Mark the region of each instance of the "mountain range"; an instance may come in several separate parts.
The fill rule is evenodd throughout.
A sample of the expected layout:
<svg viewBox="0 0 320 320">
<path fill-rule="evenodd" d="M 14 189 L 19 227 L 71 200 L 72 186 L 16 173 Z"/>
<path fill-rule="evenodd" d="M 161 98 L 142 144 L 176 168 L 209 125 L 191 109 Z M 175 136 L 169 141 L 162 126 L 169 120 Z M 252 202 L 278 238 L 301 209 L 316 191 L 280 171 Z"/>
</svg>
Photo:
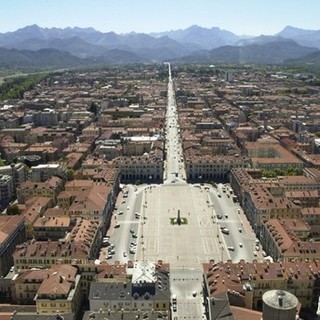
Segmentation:
<svg viewBox="0 0 320 320">
<path fill-rule="evenodd" d="M 251 63 L 280 64 L 288 60 L 299 59 L 299 63 L 311 57 L 313 64 L 320 51 L 320 30 L 304 30 L 288 26 L 275 35 L 254 37 L 244 36 L 239 36 L 231 32 L 214 27 L 209 29 L 194 25 L 186 29 L 148 34 L 131 32 L 126 34 L 117 34 L 113 32 L 104 33 L 91 28 L 42 28 L 36 25 L 32 25 L 12 32 L 0 33 L 0 68 L 11 67 L 75 67 L 89 65 L 140 63 L 145 63 L 166 61 L 216 63 Z"/>
</svg>

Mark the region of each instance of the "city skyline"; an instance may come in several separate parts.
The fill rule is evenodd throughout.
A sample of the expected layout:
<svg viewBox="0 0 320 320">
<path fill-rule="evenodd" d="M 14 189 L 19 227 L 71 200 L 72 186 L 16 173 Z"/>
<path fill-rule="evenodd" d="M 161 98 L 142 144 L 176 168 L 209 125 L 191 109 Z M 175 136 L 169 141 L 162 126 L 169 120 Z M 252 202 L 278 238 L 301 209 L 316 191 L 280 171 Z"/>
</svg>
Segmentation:
<svg viewBox="0 0 320 320">
<path fill-rule="evenodd" d="M 74 0 L 64 1 L 58 0 L 54 2 L 47 0 L 42 1 L 28 0 L 11 0 L 13 1 L 0 3 L 1 18 L 0 23 L 0 32 L 4 33 L 22 28 L 28 25 L 36 24 L 43 28 L 92 27 L 101 32 L 113 31 L 119 33 L 139 32 L 144 33 L 161 32 L 187 28 L 194 24 L 207 28 L 218 27 L 232 32 L 238 35 L 248 35 L 257 36 L 262 34 L 269 35 L 277 33 L 288 25 L 303 29 L 320 30 L 317 14 L 320 9 L 320 3 L 314 0 L 309 0 L 308 5 L 298 0 L 288 1 L 290 0 L 261 2 L 250 0 L 239 1 L 235 0 L 229 0 L 227 4 L 216 1 L 202 0 L 196 2 L 191 0 L 177 0 L 172 3 L 168 0 L 156 1 L 139 0 L 133 3 L 128 0 L 123 0 L 115 2 L 98 0 L 92 0 L 89 4 L 84 0 Z"/>
</svg>

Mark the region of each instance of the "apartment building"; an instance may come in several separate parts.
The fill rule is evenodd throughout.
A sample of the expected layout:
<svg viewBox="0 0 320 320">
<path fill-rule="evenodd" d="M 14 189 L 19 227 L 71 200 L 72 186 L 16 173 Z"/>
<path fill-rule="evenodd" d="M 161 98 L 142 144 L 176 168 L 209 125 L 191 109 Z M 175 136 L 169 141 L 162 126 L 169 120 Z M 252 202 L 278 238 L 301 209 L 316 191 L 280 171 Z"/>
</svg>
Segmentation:
<svg viewBox="0 0 320 320">
<path fill-rule="evenodd" d="M 320 225 L 320 207 L 316 206 L 318 207 L 309 208 L 311 207 L 303 208 L 301 211 L 303 221 L 304 221 L 310 225 Z"/>
<path fill-rule="evenodd" d="M 55 266 L 50 269 L 51 273 L 49 275 L 41 284 L 34 299 L 36 303 L 37 313 L 46 315 L 51 314 L 59 314 L 63 316 L 63 314 L 74 314 L 74 319 L 78 319 L 79 314 L 78 314 L 81 309 L 82 303 L 82 299 L 80 283 L 81 276 L 77 272 L 77 268 L 70 265 L 64 265 L 62 266 Z"/>
<path fill-rule="evenodd" d="M 3 129 L 2 128 L 1 133 L 8 136 L 13 137 L 15 142 L 20 143 L 25 142 L 25 138 L 28 134 L 30 130 L 31 129 L 28 127 L 23 128 L 9 128 Z"/>
<path fill-rule="evenodd" d="M 35 112 L 32 114 L 33 122 L 35 125 L 36 126 L 43 126 L 45 127 L 50 126 L 54 126 L 58 125 L 59 117 L 58 119 L 59 114 L 52 109 L 46 108 L 44 110 Z"/>
<path fill-rule="evenodd" d="M 275 289 L 288 291 L 296 296 L 301 304 L 302 308 L 313 308 L 317 306 L 320 289 L 320 265 L 317 260 L 305 262 L 300 260 L 292 262 L 276 262 L 272 263 L 268 261 L 262 262 L 255 261 L 251 262 L 246 262 L 243 260 L 237 263 L 228 262 L 226 263 L 211 261 L 203 265 L 204 271 L 204 281 L 205 285 L 204 292 L 205 304 L 208 300 L 206 298 L 213 298 L 225 293 L 231 306 L 243 307 L 249 309 L 262 310 L 262 297 L 265 292 Z"/>
<path fill-rule="evenodd" d="M 89 296 L 91 284 L 94 281 L 105 283 L 127 283 L 131 277 L 131 272 L 127 270 L 132 262 L 129 262 L 125 264 L 118 261 L 113 262 L 115 263 L 110 264 L 103 262 L 99 264 L 89 263 L 91 264 L 79 264 L 75 265 L 81 275 L 81 285 L 83 298 L 85 301 L 89 301 Z"/>
<path fill-rule="evenodd" d="M 152 145 L 152 142 L 149 137 L 148 139 L 138 141 L 136 140 L 132 141 L 131 139 L 124 140 L 122 143 L 122 151 L 124 156 L 141 156 L 145 153 L 149 153 L 151 149 Z"/>
<path fill-rule="evenodd" d="M 0 215 L 0 231 L 1 235 L 0 244 L 0 276 L 5 276 L 13 265 L 14 261 L 12 255 L 15 250 L 16 246 L 17 246 L 26 241 L 26 236 L 25 223 L 23 217 L 18 215 L 12 216 Z"/>
<path fill-rule="evenodd" d="M 271 143 L 267 141 L 260 140 L 256 142 L 246 142 L 244 146 L 244 150 L 247 156 L 251 159 L 251 163 L 253 168 L 258 168 L 268 170 L 280 169 L 281 170 L 286 170 L 294 168 L 298 168 L 302 169 L 304 167 L 304 163 L 284 148 L 275 142 Z"/>
<path fill-rule="evenodd" d="M 123 310 L 124 312 L 131 311 L 149 311 L 151 310 L 168 312 L 170 307 L 170 281 L 169 274 L 166 270 L 156 269 L 155 264 L 145 261 L 141 261 L 134 264 L 132 277 L 131 281 L 125 282 L 108 283 L 100 282 L 93 282 L 91 285 L 89 297 L 90 309 L 91 311 L 108 310 L 113 313 Z"/>
<path fill-rule="evenodd" d="M 31 167 L 31 171 L 29 174 L 30 180 L 39 182 L 43 182 L 47 180 L 53 176 L 57 176 L 64 180 L 68 179 L 67 178 L 67 172 L 65 168 L 58 164 L 39 164 L 39 165 Z"/>
<path fill-rule="evenodd" d="M 21 210 L 20 215 L 24 217 L 25 222 L 26 226 L 26 234 L 28 239 L 30 239 L 34 236 L 33 231 L 33 226 L 37 219 L 42 216 L 47 209 L 52 206 L 53 202 L 53 200 L 49 198 L 45 197 L 32 197 L 28 199 L 24 205 L 19 204 L 20 212 Z"/>
<path fill-rule="evenodd" d="M 12 200 L 14 196 L 14 191 L 13 180 L 11 176 L 7 175 L 0 175 L 0 208 L 3 209 L 8 206 L 8 205 Z"/>
<path fill-rule="evenodd" d="M 17 198 L 19 203 L 25 203 L 28 198 L 35 197 L 46 197 L 52 199 L 54 205 L 57 201 L 57 197 L 59 193 L 63 190 L 64 183 L 62 179 L 58 177 L 53 176 L 44 182 L 37 182 L 28 180 L 20 185 L 17 189 Z"/>
<path fill-rule="evenodd" d="M 60 165 L 65 168 L 74 170 L 78 170 L 81 166 L 81 164 L 84 158 L 84 154 L 79 152 L 74 152 L 66 154 L 62 160 L 60 160 Z"/>
<path fill-rule="evenodd" d="M 187 149 L 185 155 L 185 165 L 187 180 L 191 182 L 194 181 L 209 181 L 218 180 L 222 181 L 227 180 L 229 174 L 232 168 L 243 168 L 247 165 L 247 161 L 241 157 L 235 156 L 222 156 L 204 155 L 192 149 Z"/>
<path fill-rule="evenodd" d="M 67 233 L 71 231 L 75 224 L 75 221 L 71 221 L 70 217 L 65 216 L 57 217 L 54 216 L 50 217 L 42 216 L 35 221 L 33 225 L 33 237 L 38 240 L 44 241 L 49 239 L 53 241 L 57 241 L 60 239 L 64 239 Z"/>
<path fill-rule="evenodd" d="M 320 242 L 311 242 L 308 238 L 311 233 L 311 228 L 307 223 L 301 220 L 293 219 L 271 219 L 264 222 L 261 231 L 261 241 L 268 254 L 276 260 L 289 261 L 294 261 L 298 260 L 311 261 L 316 260 L 320 253 Z"/>
<path fill-rule="evenodd" d="M 298 190 L 296 191 L 289 191 L 285 192 L 285 197 L 286 195 L 287 199 L 295 203 L 299 204 L 302 208 L 311 207 L 317 207 L 319 204 L 320 197 L 319 192 L 318 190 L 312 190 L 304 191 Z"/>
<path fill-rule="evenodd" d="M 57 161 L 59 158 L 61 154 L 58 148 L 54 147 L 52 142 L 47 142 L 43 143 L 36 143 L 29 146 L 24 150 L 24 155 L 36 155 L 40 156 L 43 162 Z"/>
<path fill-rule="evenodd" d="M 115 186 L 111 186 L 107 183 L 95 182 L 91 180 L 74 180 L 67 183 L 66 182 L 65 191 L 59 195 L 59 202 L 63 208 L 67 208 L 66 214 L 73 218 L 77 218 L 82 217 L 90 219 L 101 219 L 103 232 L 105 232 L 110 220 L 112 211 L 116 200 L 116 194 Z M 71 203 L 69 207 L 67 205 Z"/>
<path fill-rule="evenodd" d="M 121 177 L 121 181 L 136 182 L 134 181 L 138 180 L 149 183 L 162 181 L 163 177 L 163 152 L 157 149 L 155 152 L 148 154 L 140 156 L 134 157 L 120 157 L 113 160 L 115 168 L 119 170 Z"/>
<path fill-rule="evenodd" d="M 281 176 L 274 178 L 262 178 L 262 171 L 259 169 L 247 168 L 243 169 L 233 168 L 230 175 L 230 182 L 231 186 L 241 202 L 242 202 L 244 192 L 245 188 L 247 190 L 250 185 L 250 189 L 255 188 L 255 186 L 261 185 L 265 187 L 274 195 L 283 195 L 287 194 L 290 195 L 290 192 L 299 192 L 299 197 L 304 202 L 308 203 L 308 193 L 303 193 L 303 191 L 311 191 L 315 198 L 317 194 L 312 191 L 319 190 L 320 186 L 317 177 L 305 176 Z M 291 199 L 294 200 L 294 197 Z"/>
<path fill-rule="evenodd" d="M 7 175 L 12 177 L 13 184 L 14 188 L 15 188 L 21 184 L 22 183 L 26 181 L 27 177 L 26 170 L 25 166 L 21 163 L 14 163 L 16 164 L 8 165 L 0 167 L 0 175 Z"/>
<path fill-rule="evenodd" d="M 67 237 L 59 241 L 52 241 L 48 239 L 47 241 L 35 241 L 34 239 L 30 241 L 17 246 L 15 251 L 13 253 L 14 266 L 18 269 L 27 269 L 40 267 L 43 268 L 49 268 L 55 264 L 61 264 L 82 263 L 86 264 L 93 260 L 97 257 L 101 243 L 102 236 L 100 231 L 101 229 L 99 221 L 79 219 L 75 226 Z"/>
<path fill-rule="evenodd" d="M 12 288 L 13 286 L 12 295 L 12 302 L 23 305 L 30 305 L 35 304 L 34 299 L 41 284 L 44 280 L 50 277 L 50 271 L 47 269 L 37 269 L 33 270 L 21 270 L 13 277 L 12 282 Z"/>
</svg>

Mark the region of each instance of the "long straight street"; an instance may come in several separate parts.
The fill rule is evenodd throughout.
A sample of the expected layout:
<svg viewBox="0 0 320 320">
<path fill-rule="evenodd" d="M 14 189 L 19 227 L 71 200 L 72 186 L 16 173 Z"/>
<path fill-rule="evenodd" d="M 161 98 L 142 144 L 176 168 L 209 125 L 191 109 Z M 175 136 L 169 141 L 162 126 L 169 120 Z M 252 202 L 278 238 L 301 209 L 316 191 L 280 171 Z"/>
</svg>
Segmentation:
<svg viewBox="0 0 320 320">
<path fill-rule="evenodd" d="M 137 187 L 130 185 L 125 187 L 129 197 L 121 201 L 118 206 L 118 213 L 115 217 L 113 224 L 118 226 L 112 230 L 110 242 L 114 243 L 116 249 L 114 255 L 108 257 L 113 261 L 125 262 L 129 259 L 155 261 L 160 259 L 170 263 L 171 281 L 171 294 L 177 296 L 177 310 L 173 310 L 173 315 L 179 319 L 202 319 L 204 315 L 204 310 L 202 294 L 202 264 L 212 259 L 216 261 L 226 261 L 230 259 L 235 262 L 244 259 L 248 261 L 262 258 L 261 254 L 262 250 L 256 251 L 257 246 L 255 236 L 247 220 L 238 204 L 233 202 L 228 186 L 220 184 L 214 186 L 207 184 L 187 184 L 176 103 L 170 65 L 168 64 L 169 73 L 168 88 L 168 102 L 166 114 L 165 149 L 166 155 L 164 165 L 164 183 L 160 185 L 144 185 Z"/>
</svg>

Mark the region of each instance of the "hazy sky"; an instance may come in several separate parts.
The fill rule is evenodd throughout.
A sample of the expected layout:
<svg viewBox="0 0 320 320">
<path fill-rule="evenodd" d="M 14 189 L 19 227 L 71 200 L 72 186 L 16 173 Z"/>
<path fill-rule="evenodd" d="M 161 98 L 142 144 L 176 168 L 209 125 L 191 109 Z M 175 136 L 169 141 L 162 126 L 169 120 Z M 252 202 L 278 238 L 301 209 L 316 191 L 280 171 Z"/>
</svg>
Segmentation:
<svg viewBox="0 0 320 320">
<path fill-rule="evenodd" d="M 118 33 L 125 33 L 133 31 L 144 33 L 183 29 L 195 24 L 206 28 L 217 27 L 227 30 L 239 35 L 248 35 L 273 34 L 282 30 L 285 26 L 289 25 L 305 29 L 320 30 L 320 0 L 314 0 L 0 0 L 0 32 L 13 31 L 28 25 L 37 24 L 41 27 L 93 27 L 102 32 L 114 31 Z"/>
</svg>

